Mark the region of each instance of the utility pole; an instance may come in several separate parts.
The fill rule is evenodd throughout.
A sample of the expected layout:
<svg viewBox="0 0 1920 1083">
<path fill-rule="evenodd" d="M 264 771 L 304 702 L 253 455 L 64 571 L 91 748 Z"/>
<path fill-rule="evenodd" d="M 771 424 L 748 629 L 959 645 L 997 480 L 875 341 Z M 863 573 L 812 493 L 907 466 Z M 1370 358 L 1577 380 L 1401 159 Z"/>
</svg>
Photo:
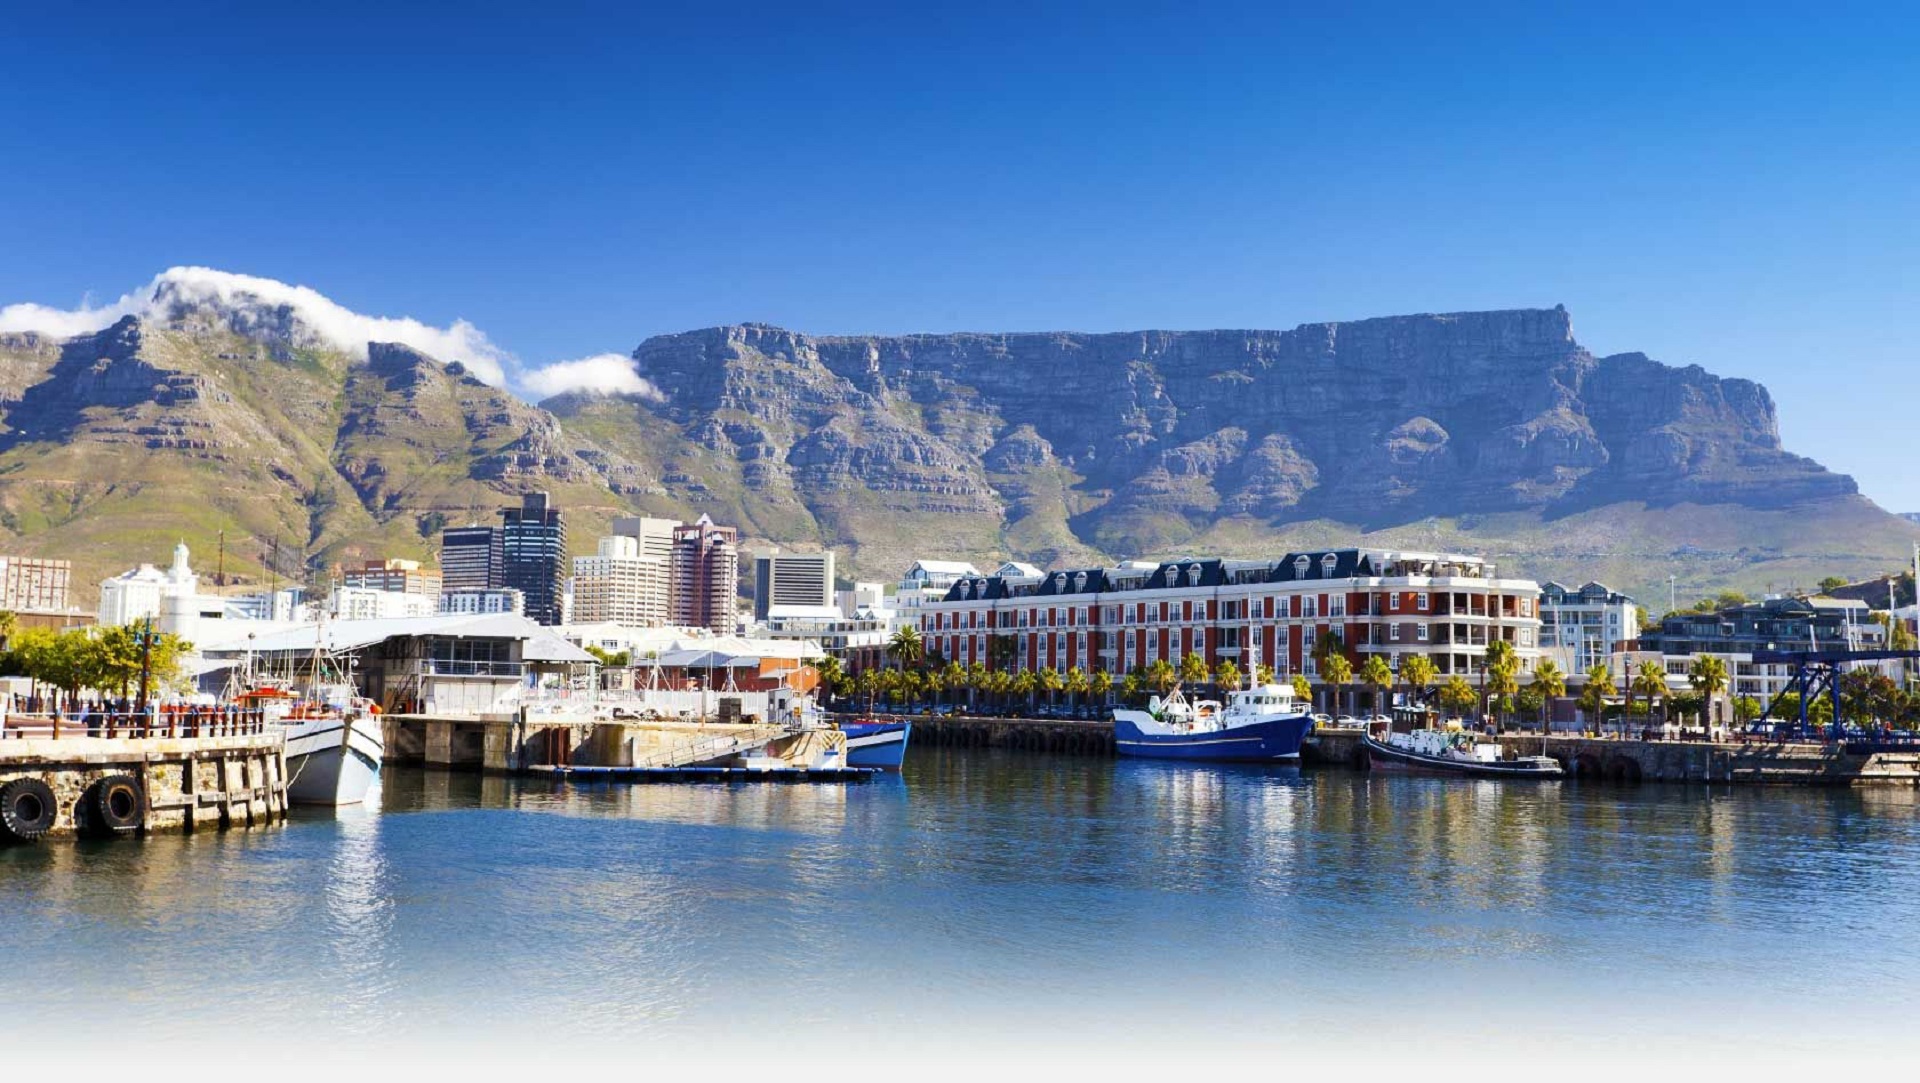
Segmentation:
<svg viewBox="0 0 1920 1083">
<path fill-rule="evenodd" d="M 1677 612 L 1677 577 L 1673 574 L 1669 574 L 1670 598 L 1669 613 Z"/>
<path fill-rule="evenodd" d="M 153 638 L 152 619 L 150 615 L 145 620 L 143 630 L 140 635 L 141 649 L 141 665 L 136 713 L 143 715 L 146 713 L 151 671 L 151 649 Z"/>
<path fill-rule="evenodd" d="M 219 529 L 218 534 L 218 558 L 216 576 L 216 584 L 221 588 L 227 586 L 224 571 L 224 529 Z"/>
</svg>

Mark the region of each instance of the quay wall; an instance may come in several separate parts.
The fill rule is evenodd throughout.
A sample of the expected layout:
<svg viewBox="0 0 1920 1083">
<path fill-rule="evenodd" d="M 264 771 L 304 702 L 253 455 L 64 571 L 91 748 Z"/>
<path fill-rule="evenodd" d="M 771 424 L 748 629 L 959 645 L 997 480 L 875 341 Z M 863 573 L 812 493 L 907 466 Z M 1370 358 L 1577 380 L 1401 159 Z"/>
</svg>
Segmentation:
<svg viewBox="0 0 1920 1083">
<path fill-rule="evenodd" d="M 1115 753 L 1112 725 L 1108 720 L 1072 720 L 953 716 L 901 716 L 913 725 L 911 743 L 954 747 L 999 748 L 1081 755 L 1110 756 Z"/>
<path fill-rule="evenodd" d="M 1535 756 L 1544 754 L 1559 762 L 1570 778 L 1621 782 L 1702 782 L 1744 784 L 1840 785 L 1920 785 L 1920 750 L 1853 754 L 1833 746 L 1810 743 L 1751 743 L 1680 741 L 1645 741 L 1634 739 L 1551 736 L 1544 743 L 1538 734 L 1509 734 L 1496 738 L 1509 755 Z M 1322 732 L 1310 736 L 1302 751 L 1305 762 L 1366 768 L 1358 732 Z"/>
<path fill-rule="evenodd" d="M 536 766 L 630 767 L 639 759 L 683 745 L 711 739 L 767 731 L 765 726 L 648 720 L 590 722 L 549 718 L 515 719 L 466 719 L 411 715 L 383 715 L 386 762 L 506 774 L 523 773 Z M 818 753 L 820 743 L 783 737 L 775 742 L 775 753 L 789 759 L 803 759 Z"/>
<path fill-rule="evenodd" d="M 70 836 L 99 825 L 89 806 L 96 782 L 119 774 L 135 779 L 141 796 L 138 832 L 164 832 L 264 825 L 286 817 L 286 772 L 283 735 L 274 731 L 247 735 L 208 737 L 9 737 L 0 741 L 0 787 L 17 778 L 35 778 L 48 785 L 54 796 L 56 814 L 50 836 Z"/>
</svg>

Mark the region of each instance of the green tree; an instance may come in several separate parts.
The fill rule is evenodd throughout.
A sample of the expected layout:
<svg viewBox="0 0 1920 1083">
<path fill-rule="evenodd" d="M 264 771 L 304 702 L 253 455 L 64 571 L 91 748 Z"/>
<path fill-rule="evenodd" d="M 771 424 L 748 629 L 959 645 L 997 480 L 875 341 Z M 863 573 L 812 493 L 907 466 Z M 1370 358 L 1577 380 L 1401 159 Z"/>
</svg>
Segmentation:
<svg viewBox="0 0 1920 1083">
<path fill-rule="evenodd" d="M 1092 684 L 1091 676 L 1079 666 L 1069 667 L 1064 679 L 1064 688 L 1070 698 L 1070 705 L 1077 710 L 1082 697 L 1090 691 Z"/>
<path fill-rule="evenodd" d="M 1291 679 L 1290 683 L 1296 700 L 1311 707 L 1312 703 L 1312 687 L 1310 682 L 1304 674 L 1295 674 Z"/>
<path fill-rule="evenodd" d="M 1545 709 L 1547 698 L 1537 682 L 1530 682 L 1517 690 L 1513 697 L 1515 710 L 1524 719 L 1531 721 L 1539 721 Z"/>
<path fill-rule="evenodd" d="M 1235 661 L 1228 659 L 1220 662 L 1215 671 L 1214 679 L 1217 686 L 1224 691 L 1238 688 L 1242 684 L 1243 674 Z"/>
<path fill-rule="evenodd" d="M 1513 697 L 1518 690 L 1518 672 L 1519 664 L 1516 651 L 1511 643 L 1497 638 L 1489 644 L 1486 652 L 1483 688 L 1488 698 L 1488 711 L 1499 718 L 1510 708 Z"/>
<path fill-rule="evenodd" d="M 1361 668 L 1358 676 L 1361 683 L 1374 690 L 1376 714 L 1384 711 L 1385 695 L 1390 692 L 1396 677 L 1384 656 L 1375 654 L 1368 656 Z"/>
<path fill-rule="evenodd" d="M 1664 668 L 1660 662 L 1649 660 L 1641 664 L 1630 683 L 1629 692 L 1629 713 L 1632 713 L 1633 696 L 1639 696 L 1645 707 L 1644 713 L 1651 714 L 1653 702 L 1656 698 L 1664 700 L 1668 692 Z"/>
<path fill-rule="evenodd" d="M 0 610 L 0 654 L 5 651 L 11 638 L 18 630 L 17 615 L 11 610 Z"/>
<path fill-rule="evenodd" d="M 1587 671 L 1585 685 L 1577 702 L 1596 732 L 1603 728 L 1606 699 L 1616 694 L 1617 689 L 1609 668 L 1603 664 L 1596 664 Z"/>
<path fill-rule="evenodd" d="M 601 666 L 609 668 L 619 668 L 627 666 L 630 660 L 630 653 L 626 651 L 613 652 L 596 645 L 589 645 L 584 649 L 596 659 Z"/>
<path fill-rule="evenodd" d="M 1255 683 L 1262 686 L 1274 683 L 1275 671 L 1273 667 L 1262 663 L 1256 662 L 1254 667 Z"/>
<path fill-rule="evenodd" d="M 1181 660 L 1179 664 L 1179 677 L 1182 683 L 1191 684 L 1201 684 L 1208 679 L 1209 671 L 1205 661 L 1197 654 L 1189 652 Z"/>
<path fill-rule="evenodd" d="M 1113 675 L 1106 670 L 1100 669 L 1093 672 L 1088 679 L 1088 691 L 1098 700 L 1100 704 L 1105 705 L 1114 686 Z"/>
<path fill-rule="evenodd" d="M 982 662 L 970 662 L 967 667 L 966 686 L 969 693 L 969 710 L 977 709 L 978 694 L 988 691 L 988 679 L 991 672 Z"/>
<path fill-rule="evenodd" d="M 1339 635 L 1329 629 L 1321 632 L 1315 638 L 1310 654 L 1315 663 L 1316 670 L 1324 671 L 1328 660 L 1335 655 L 1343 655 L 1345 650 L 1344 642 Z"/>
<path fill-rule="evenodd" d="M 1425 704 L 1431 689 L 1438 677 L 1436 667 L 1430 658 L 1424 655 L 1416 654 L 1405 656 L 1401 662 L 1400 671 L 1401 680 L 1410 687 L 1416 698 Z"/>
<path fill-rule="evenodd" d="M 904 624 L 896 631 L 887 644 L 885 651 L 899 665 L 905 669 L 917 668 L 925 657 L 925 645 L 919 634 L 912 624 Z"/>
<path fill-rule="evenodd" d="M 1025 701 L 1029 710 L 1031 710 L 1035 696 L 1040 686 L 1040 680 L 1033 671 L 1023 669 L 1011 677 L 1009 691 Z"/>
<path fill-rule="evenodd" d="M 968 687 L 969 674 L 967 668 L 956 661 L 948 660 L 940 671 L 941 685 L 948 692 L 958 692 Z"/>
<path fill-rule="evenodd" d="M 1566 685 L 1565 676 L 1556 663 L 1550 659 L 1544 659 L 1536 664 L 1532 680 L 1528 686 L 1539 696 L 1543 735 L 1550 726 L 1545 720 L 1546 705 L 1555 699 L 1562 697 L 1566 694 Z"/>
<path fill-rule="evenodd" d="M 1064 687 L 1065 682 L 1063 676 L 1059 670 L 1049 667 L 1037 671 L 1036 678 L 1036 684 L 1039 691 L 1043 692 L 1047 695 L 1049 706 L 1055 705 L 1057 695 Z"/>
<path fill-rule="evenodd" d="M 1733 701 L 1733 713 L 1736 721 L 1743 724 L 1755 721 L 1762 715 L 1764 709 L 1759 700 L 1751 696 L 1738 696 Z"/>
<path fill-rule="evenodd" d="M 1123 702 L 1134 703 L 1142 693 L 1146 684 L 1137 668 L 1125 674 L 1120 683 L 1120 692 Z"/>
<path fill-rule="evenodd" d="M 1478 694 L 1469 682 L 1461 675 L 1455 673 L 1439 686 L 1437 698 L 1444 709 L 1455 716 L 1464 715 L 1473 709 L 1479 700 Z"/>
<path fill-rule="evenodd" d="M 854 690 L 860 696 L 865 698 L 869 715 L 873 711 L 875 695 L 880 691 L 880 682 L 878 676 L 878 671 L 872 668 L 866 668 L 856 674 L 853 680 Z"/>
<path fill-rule="evenodd" d="M 1336 714 L 1340 709 L 1339 705 L 1344 687 L 1353 680 L 1353 667 L 1344 654 L 1337 653 L 1330 656 L 1320 670 L 1322 681 L 1333 689 L 1333 697 Z"/>
<path fill-rule="evenodd" d="M 1710 723 L 1717 720 L 1718 713 L 1716 707 L 1718 697 L 1728 689 L 1729 677 L 1725 662 L 1720 658 L 1709 655 L 1700 655 L 1695 658 L 1689 667 L 1689 677 L 1693 690 L 1701 695 L 1705 702 L 1705 712 Z"/>
<path fill-rule="evenodd" d="M 1173 665 L 1165 659 L 1156 659 L 1145 671 L 1144 684 L 1163 697 L 1180 681 L 1180 675 Z"/>
<path fill-rule="evenodd" d="M 1830 575 L 1821 579 L 1818 583 L 1818 589 L 1821 594 L 1826 594 L 1849 585 L 1849 581 L 1843 577 Z"/>
</svg>

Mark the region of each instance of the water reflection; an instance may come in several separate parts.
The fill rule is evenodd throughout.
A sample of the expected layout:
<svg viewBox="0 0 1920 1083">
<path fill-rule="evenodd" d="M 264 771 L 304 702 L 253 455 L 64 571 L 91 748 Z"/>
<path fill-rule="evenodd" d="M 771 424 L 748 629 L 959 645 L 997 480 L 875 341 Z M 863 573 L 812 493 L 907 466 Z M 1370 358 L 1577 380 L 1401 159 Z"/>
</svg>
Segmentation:
<svg viewBox="0 0 1920 1083">
<path fill-rule="evenodd" d="M 915 752 L 903 776 L 860 785 L 580 785 L 441 772 L 389 770 L 375 807 L 251 831 L 0 851 L 0 959 L 62 980 L 0 1023 L 0 1034 L 77 1016 L 107 990 L 133 991 L 125 1018 L 158 1028 L 181 1026 L 202 1001 L 177 995 L 183 981 L 218 984 L 258 1030 L 409 1036 L 426 1029 L 554 1028 L 554 1035 L 693 1035 L 809 1021 L 940 1030 L 956 1011 L 983 1027 L 1043 1017 L 1086 1034 L 1110 1023 L 1114 999 L 1173 1005 L 1166 1026 L 1310 1037 L 1300 1005 L 1374 1013 L 1468 1002 L 1482 1011 L 1585 1016 L 1604 1002 L 1614 1024 L 1657 1034 L 1711 1002 L 1720 1020 L 1843 995 L 1859 1008 L 1817 1025 L 1845 1028 L 1920 1008 L 1910 974 L 1920 949 L 1904 932 L 1920 914 L 1920 808 L 1912 791 L 1721 790 L 1373 777 L 1341 771 L 1175 765 L 928 748 Z M 1837 937 L 1872 938 L 1873 950 L 1832 952 Z"/>
</svg>

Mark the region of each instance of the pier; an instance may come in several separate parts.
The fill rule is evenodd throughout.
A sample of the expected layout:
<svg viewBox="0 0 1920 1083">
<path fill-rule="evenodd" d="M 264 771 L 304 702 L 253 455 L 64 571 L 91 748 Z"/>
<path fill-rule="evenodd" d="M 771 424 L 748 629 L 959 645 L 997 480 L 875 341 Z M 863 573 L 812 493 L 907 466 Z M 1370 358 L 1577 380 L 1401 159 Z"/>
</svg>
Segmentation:
<svg viewBox="0 0 1920 1083">
<path fill-rule="evenodd" d="M 19 841 L 78 835 L 106 836 L 266 825 L 287 817 L 287 780 L 283 734 L 252 716 L 210 712 L 143 716 L 96 716 L 86 721 L 13 715 L 0 732 L 0 840 Z"/>
<path fill-rule="evenodd" d="M 504 718 L 467 719 L 403 714 L 383 717 L 386 761 L 438 768 L 505 774 L 553 774 L 574 771 L 580 777 L 615 769 L 631 774 L 646 770 L 668 771 L 703 766 L 760 750 L 799 769 L 846 740 L 838 731 L 791 732 L 781 727 L 760 724 L 650 720 L 595 721 Z"/>
<path fill-rule="evenodd" d="M 1110 756 L 1115 753 L 1112 724 L 1108 719 L 1079 720 L 1012 718 L 975 716 L 903 715 L 899 719 L 913 723 L 913 742 L 953 747 L 998 748 L 1080 755 Z"/>
</svg>

